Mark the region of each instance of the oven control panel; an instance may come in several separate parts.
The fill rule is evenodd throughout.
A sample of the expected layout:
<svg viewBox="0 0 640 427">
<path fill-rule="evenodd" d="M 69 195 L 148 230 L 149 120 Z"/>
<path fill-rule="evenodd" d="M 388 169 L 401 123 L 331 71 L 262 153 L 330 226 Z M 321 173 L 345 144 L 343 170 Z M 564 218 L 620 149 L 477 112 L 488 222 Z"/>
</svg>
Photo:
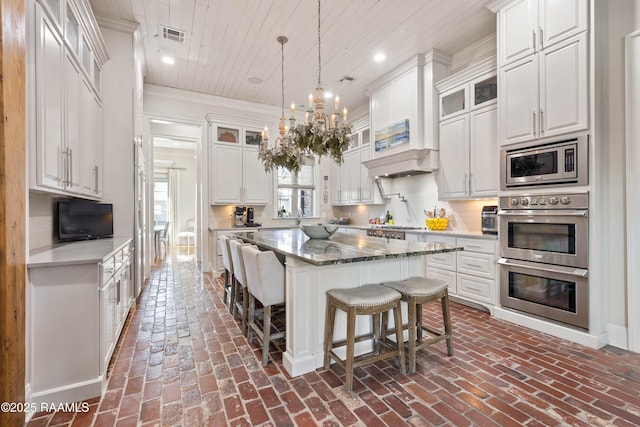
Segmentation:
<svg viewBox="0 0 640 427">
<path fill-rule="evenodd" d="M 588 193 L 574 193 L 570 194 L 534 195 L 503 196 L 499 198 L 499 204 L 501 209 L 588 209 Z"/>
</svg>

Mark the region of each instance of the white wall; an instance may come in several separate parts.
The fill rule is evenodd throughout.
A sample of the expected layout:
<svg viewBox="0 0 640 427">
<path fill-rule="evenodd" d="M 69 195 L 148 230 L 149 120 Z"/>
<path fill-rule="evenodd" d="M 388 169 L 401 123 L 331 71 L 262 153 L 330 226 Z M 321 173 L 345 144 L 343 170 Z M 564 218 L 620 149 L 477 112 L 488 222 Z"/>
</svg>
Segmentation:
<svg viewBox="0 0 640 427">
<path fill-rule="evenodd" d="M 613 2 L 604 2 L 605 8 L 604 12 L 607 35 L 603 59 L 606 66 L 604 71 L 605 77 L 603 100 L 606 107 L 603 112 L 602 121 L 604 140 L 595 143 L 604 145 L 603 153 L 605 170 L 599 175 L 603 181 L 601 187 L 606 194 L 601 195 L 605 206 L 596 206 L 606 212 L 606 218 L 602 218 L 602 222 L 605 226 L 592 241 L 595 245 L 600 241 L 606 245 L 605 257 L 601 266 L 604 271 L 602 285 L 608 287 L 608 326 L 609 342 L 618 347 L 627 348 L 626 329 L 628 325 L 627 309 L 626 262 L 638 262 L 622 256 L 626 251 L 626 239 L 630 237 L 625 230 L 625 186 L 638 184 L 625 182 L 625 92 L 624 67 L 624 36 L 640 28 L 640 2 L 636 0 L 617 0 Z"/>
<path fill-rule="evenodd" d="M 104 65 L 102 72 L 103 83 L 102 87 L 103 113 L 103 201 L 114 205 L 114 236 L 123 237 L 133 237 L 134 207 L 134 120 L 133 105 L 135 74 L 133 55 L 133 34 L 106 28 L 101 28 L 110 57 L 109 61 Z"/>
</svg>

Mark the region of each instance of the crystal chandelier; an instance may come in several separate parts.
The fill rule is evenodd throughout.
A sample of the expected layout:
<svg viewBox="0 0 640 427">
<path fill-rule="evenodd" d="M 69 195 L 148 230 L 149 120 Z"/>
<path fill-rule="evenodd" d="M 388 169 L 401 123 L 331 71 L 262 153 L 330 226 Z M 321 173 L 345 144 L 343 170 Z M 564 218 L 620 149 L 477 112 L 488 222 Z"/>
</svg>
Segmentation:
<svg viewBox="0 0 640 427">
<path fill-rule="evenodd" d="M 260 147 L 259 156 L 265 166 L 265 170 L 269 171 L 279 167 L 285 168 L 296 174 L 300 171 L 301 166 L 304 161 L 304 156 L 301 150 L 292 142 L 290 129 L 295 128 L 295 119 L 294 115 L 295 111 L 293 103 L 291 109 L 290 124 L 289 128 L 286 124 L 284 105 L 284 45 L 289 39 L 284 36 L 280 36 L 276 39 L 281 45 L 281 84 L 282 94 L 281 115 L 278 128 L 279 130 L 279 135 L 275 140 L 273 148 L 269 148 L 268 130 L 266 127 L 262 134 L 262 142 Z"/>
<path fill-rule="evenodd" d="M 347 109 L 344 108 L 342 114 L 339 110 L 339 98 L 336 94 L 334 108 L 330 116 L 325 113 L 325 96 L 321 76 L 321 1 L 318 0 L 318 79 L 314 94 L 309 94 L 309 105 L 305 115 L 305 123 L 293 128 L 291 133 L 296 145 L 308 156 L 329 156 L 340 165 L 343 161 L 343 152 L 348 148 L 351 141 L 350 135 L 352 127 L 347 121 Z M 312 102 L 315 108 L 315 112 L 311 107 Z M 292 114 L 294 109 L 292 104 Z"/>
<path fill-rule="evenodd" d="M 343 163 L 343 152 L 349 147 L 351 140 L 350 136 L 352 129 L 351 124 L 347 122 L 347 109 L 344 107 L 342 114 L 339 110 L 339 96 L 335 98 L 334 110 L 329 116 L 325 112 L 325 97 L 321 77 L 321 61 L 320 0 L 318 1 L 318 79 L 314 95 L 309 94 L 309 105 L 305 115 L 305 123 L 296 126 L 295 111 L 295 103 L 291 103 L 291 114 L 287 128 L 284 113 L 284 44 L 289 40 L 285 37 L 281 36 L 277 39 L 282 49 L 282 111 L 279 126 L 279 136 L 276 140 L 273 148 L 268 147 L 268 129 L 265 129 L 259 155 L 267 171 L 280 167 L 288 169 L 293 173 L 298 173 L 306 158 L 329 156 L 338 164 Z M 313 103 L 314 109 L 310 108 Z"/>
</svg>

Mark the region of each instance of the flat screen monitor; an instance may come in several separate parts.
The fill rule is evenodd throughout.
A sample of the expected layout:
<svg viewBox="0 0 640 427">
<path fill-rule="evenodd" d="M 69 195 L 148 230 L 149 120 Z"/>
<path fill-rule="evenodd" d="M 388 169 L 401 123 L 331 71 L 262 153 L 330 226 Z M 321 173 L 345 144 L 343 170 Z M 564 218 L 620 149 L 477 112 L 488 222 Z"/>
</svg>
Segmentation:
<svg viewBox="0 0 640 427">
<path fill-rule="evenodd" d="M 96 239 L 113 237 L 113 208 L 112 204 L 88 202 L 88 201 L 62 201 L 57 203 L 57 236 L 59 241 L 70 241 Z"/>
</svg>

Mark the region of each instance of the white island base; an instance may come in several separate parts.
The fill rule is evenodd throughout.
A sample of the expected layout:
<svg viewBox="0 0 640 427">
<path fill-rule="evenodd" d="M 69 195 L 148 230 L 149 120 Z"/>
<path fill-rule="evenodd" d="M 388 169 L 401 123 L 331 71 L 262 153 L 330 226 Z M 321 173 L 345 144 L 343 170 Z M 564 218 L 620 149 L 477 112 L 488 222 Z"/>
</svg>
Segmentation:
<svg viewBox="0 0 640 427">
<path fill-rule="evenodd" d="M 290 256 L 286 256 L 286 351 L 283 355 L 283 364 L 288 373 L 294 377 L 313 371 L 323 366 L 323 348 L 326 302 L 326 291 L 335 288 L 352 288 L 364 285 L 396 280 L 403 280 L 413 276 L 425 276 L 426 260 L 423 255 L 317 266 Z M 346 313 L 337 310 L 334 339 L 342 339 L 346 337 Z M 371 316 L 358 316 L 356 326 L 356 334 L 371 331 Z M 362 342 L 356 345 L 356 355 L 370 350 L 370 343 Z M 406 311 L 403 304 L 403 318 L 406 319 Z"/>
</svg>

